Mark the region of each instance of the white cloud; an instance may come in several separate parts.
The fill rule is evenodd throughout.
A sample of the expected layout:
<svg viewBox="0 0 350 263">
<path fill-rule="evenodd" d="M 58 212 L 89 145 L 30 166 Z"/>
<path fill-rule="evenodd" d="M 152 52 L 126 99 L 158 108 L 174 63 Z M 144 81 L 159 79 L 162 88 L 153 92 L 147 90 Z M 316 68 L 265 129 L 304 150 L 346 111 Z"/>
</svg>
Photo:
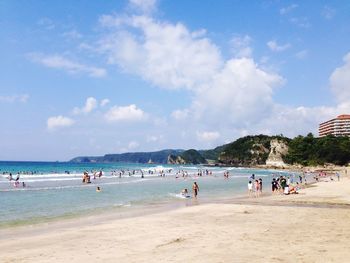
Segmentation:
<svg viewBox="0 0 350 263">
<path fill-rule="evenodd" d="M 136 141 L 131 141 L 130 143 L 129 141 L 128 148 L 130 150 L 131 150 L 135 149 L 139 147 L 139 143 Z"/>
<path fill-rule="evenodd" d="M 110 100 L 108 99 L 104 99 L 100 102 L 100 106 L 103 107 L 110 103 Z"/>
<path fill-rule="evenodd" d="M 83 113 L 85 114 L 89 113 L 94 110 L 97 106 L 98 103 L 96 99 L 92 97 L 88 97 L 90 98 L 87 98 L 86 102 L 84 106 L 85 107 L 80 108 L 76 107 L 73 109 L 73 113 L 75 114 L 79 114 Z"/>
<path fill-rule="evenodd" d="M 72 74 L 84 73 L 89 75 L 91 77 L 103 77 L 107 74 L 105 69 L 86 65 L 78 63 L 59 55 L 46 55 L 38 53 L 30 53 L 29 55 L 28 53 L 28 58 L 33 62 L 38 63 L 47 67 L 51 68 L 60 69 Z"/>
<path fill-rule="evenodd" d="M 217 140 L 220 136 L 220 133 L 216 131 L 205 131 L 201 132 L 197 132 L 197 136 L 198 140 L 202 141 L 209 142 Z"/>
<path fill-rule="evenodd" d="M 212 75 L 216 73 L 222 62 L 219 49 L 207 38 L 203 37 L 194 36 L 182 23 L 172 24 L 165 22 L 156 21 L 149 17 L 145 16 L 119 17 L 121 16 L 103 16 L 100 20 L 102 25 L 116 28 L 114 32 L 100 40 L 100 50 L 107 55 L 109 63 L 118 65 L 124 70 L 138 75 L 157 86 L 169 89 L 187 88 L 188 89 L 197 89 L 199 85 L 206 83 Z M 130 28 L 130 32 L 126 31 Z M 133 34 L 132 31 L 137 33 Z"/>
<path fill-rule="evenodd" d="M 60 115 L 58 116 L 48 118 L 47 123 L 47 128 L 52 131 L 62 127 L 67 127 L 72 126 L 75 122 L 73 119 Z"/>
<path fill-rule="evenodd" d="M 279 75 L 266 72 L 259 68 L 252 58 L 242 58 L 240 59 L 232 59 L 228 61 L 223 69 L 214 76 L 212 81 L 205 90 L 197 90 L 192 106 L 192 110 L 196 118 L 200 118 L 213 125 L 220 125 L 224 116 L 226 124 L 241 125 L 250 122 L 257 121 L 264 116 L 269 114 L 273 101 L 272 96 L 273 92 L 273 88 L 283 85 L 284 81 Z"/>
<path fill-rule="evenodd" d="M 298 7 L 298 5 L 296 4 L 292 4 L 286 7 L 284 7 L 280 9 L 280 13 L 281 15 L 285 15 L 285 14 L 289 13 Z"/>
<path fill-rule="evenodd" d="M 74 29 L 63 33 L 62 36 L 66 38 L 72 39 L 75 40 L 73 39 L 78 39 L 82 38 L 82 35 L 76 30 Z"/>
<path fill-rule="evenodd" d="M 55 28 L 55 23 L 50 19 L 46 17 L 42 17 L 44 18 L 39 19 L 37 22 L 38 25 L 46 29 L 47 30 L 51 30 Z"/>
<path fill-rule="evenodd" d="M 14 95 L 4 96 L 0 96 L 0 102 L 14 103 L 17 102 L 26 103 L 28 101 L 29 97 L 29 95 L 27 94 L 22 94 L 18 95 Z"/>
<path fill-rule="evenodd" d="M 321 14 L 325 19 L 330 20 L 335 16 L 336 12 L 336 10 L 328 6 L 324 6 L 321 12 Z"/>
<path fill-rule="evenodd" d="M 306 17 L 293 17 L 292 19 L 291 17 L 289 21 L 293 24 L 297 26 L 302 28 L 307 29 L 311 27 L 311 23 L 310 23 L 308 18 Z"/>
<path fill-rule="evenodd" d="M 219 48 L 214 44 L 203 34 L 194 34 L 181 23 L 172 24 L 155 20 L 146 16 L 103 16 L 100 20 L 102 25 L 110 27 L 111 33 L 105 36 L 100 42 L 100 50 L 106 54 L 109 62 L 115 64 L 126 71 L 137 75 L 157 86 L 170 89 L 177 89 L 184 88 L 190 90 L 193 99 L 190 107 L 186 109 L 178 109 L 172 112 L 171 116 L 177 121 L 189 118 L 191 122 L 204 125 L 203 130 L 210 128 L 204 126 L 222 123 L 223 115 L 227 126 L 236 125 L 246 126 L 269 114 L 273 105 L 272 93 L 274 88 L 283 85 L 284 79 L 276 74 L 265 71 L 258 66 L 251 57 L 238 57 L 225 61 L 220 52 Z M 239 39 L 235 39 L 233 43 L 241 47 L 249 45 L 250 41 L 250 36 L 245 36 Z M 278 45 L 276 49 L 282 49 Z"/>
<path fill-rule="evenodd" d="M 110 122 L 127 121 L 142 121 L 146 119 L 147 117 L 145 113 L 145 112 L 138 108 L 137 108 L 135 104 L 132 104 L 128 106 L 115 106 L 110 109 L 105 115 L 106 120 Z"/>
<path fill-rule="evenodd" d="M 189 110 L 187 109 L 183 109 L 185 110 L 176 110 L 171 113 L 171 115 L 174 119 L 179 120 L 183 120 L 187 118 L 189 114 Z"/>
<path fill-rule="evenodd" d="M 156 8 L 156 6 L 157 0 L 129 0 L 129 2 L 131 6 L 136 8 L 142 11 L 143 12 L 148 13 L 155 10 Z"/>
<path fill-rule="evenodd" d="M 154 135 L 150 135 L 152 136 L 148 136 L 146 140 L 148 143 L 153 142 L 157 142 L 163 139 L 163 136 L 161 135 L 158 136 Z"/>
<path fill-rule="evenodd" d="M 301 60 L 306 58 L 308 55 L 308 51 L 306 50 L 302 50 L 298 52 L 295 54 L 295 56 L 296 58 Z"/>
<path fill-rule="evenodd" d="M 288 43 L 286 44 L 280 45 L 274 40 L 270 40 L 272 41 L 267 42 L 267 46 L 269 47 L 271 51 L 278 52 L 284 51 L 290 48 L 291 46 L 292 45 Z"/>
<path fill-rule="evenodd" d="M 336 68 L 331 75 L 330 80 L 331 89 L 340 103 L 346 103 L 346 102 L 350 103 L 350 51 L 349 53 L 345 55 L 343 59 L 344 63 L 345 64 L 340 67 Z"/>
<path fill-rule="evenodd" d="M 232 47 L 231 50 L 235 57 L 251 57 L 253 52 L 252 48 L 250 46 L 252 40 L 250 36 L 246 35 L 242 37 L 238 36 L 232 38 L 230 42 Z"/>
<path fill-rule="evenodd" d="M 260 66 L 251 55 L 251 50 L 245 48 L 250 46 L 251 40 L 249 36 L 237 37 L 230 42 L 236 51 L 233 58 L 225 59 L 221 54 L 220 50 L 207 36 L 205 30 L 191 32 L 184 24 L 159 21 L 145 15 L 125 16 L 106 15 L 100 18 L 101 25 L 108 27 L 108 31 L 100 41 L 99 51 L 106 55 L 108 62 L 116 65 L 126 72 L 134 74 L 160 88 L 175 89 L 187 89 L 192 99 L 191 103 L 183 109 L 176 109 L 171 114 L 173 120 L 165 125 L 158 125 L 157 130 L 172 138 L 181 137 L 181 143 L 187 140 L 187 144 L 195 144 L 193 138 L 197 138 L 201 143 L 212 140 L 217 142 L 231 140 L 236 137 L 248 134 L 264 133 L 275 134 L 283 133 L 289 136 L 311 131 L 316 131 L 319 122 L 331 117 L 347 109 L 349 104 L 343 103 L 335 107 L 292 107 L 280 105 L 273 99 L 274 90 L 284 85 L 285 81 L 281 76 L 268 69 L 268 65 Z M 292 48 L 290 43 L 281 44 L 271 39 L 267 44 L 271 50 L 279 52 Z M 106 116 L 106 120 L 120 120 L 128 114 L 120 114 L 120 107 L 113 107 Z M 180 121 L 185 120 L 195 129 L 182 130 Z M 294 55 L 301 59 L 307 55 L 307 51 L 303 50 Z M 297 22 L 309 22 L 305 17 Z M 269 60 L 264 58 L 262 62 L 266 64 Z M 217 131 L 212 132 L 213 126 Z"/>
</svg>

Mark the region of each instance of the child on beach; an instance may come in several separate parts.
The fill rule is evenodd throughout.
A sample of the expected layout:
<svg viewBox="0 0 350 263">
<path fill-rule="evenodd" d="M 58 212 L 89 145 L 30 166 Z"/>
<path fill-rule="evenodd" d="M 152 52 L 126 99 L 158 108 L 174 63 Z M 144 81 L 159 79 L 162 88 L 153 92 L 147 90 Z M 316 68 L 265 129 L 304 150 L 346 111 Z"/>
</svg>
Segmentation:
<svg viewBox="0 0 350 263">
<path fill-rule="evenodd" d="M 253 192 L 253 186 L 252 181 L 249 181 L 248 184 L 248 196 L 251 197 Z"/>
</svg>

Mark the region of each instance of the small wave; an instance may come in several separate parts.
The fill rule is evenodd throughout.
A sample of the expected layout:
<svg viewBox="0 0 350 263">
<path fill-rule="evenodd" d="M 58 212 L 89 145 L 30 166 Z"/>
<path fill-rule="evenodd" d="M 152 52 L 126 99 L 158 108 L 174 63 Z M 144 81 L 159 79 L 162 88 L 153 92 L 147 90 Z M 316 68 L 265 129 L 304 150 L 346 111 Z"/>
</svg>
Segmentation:
<svg viewBox="0 0 350 263">
<path fill-rule="evenodd" d="M 186 199 L 191 198 L 188 194 L 188 196 L 185 196 L 180 193 L 181 194 L 168 193 L 169 196 L 176 198 L 182 199 Z"/>
<path fill-rule="evenodd" d="M 64 186 L 58 186 L 38 187 L 34 187 L 28 186 L 24 188 L 18 188 L 4 189 L 0 190 L 0 192 L 4 192 L 23 191 L 34 191 L 53 190 L 59 190 L 66 189 L 94 187 L 99 186 L 111 185 L 128 184 L 137 183 L 145 181 L 149 181 L 153 179 L 138 179 L 140 180 L 135 180 L 124 182 L 102 182 L 87 184 L 72 185 Z"/>
</svg>

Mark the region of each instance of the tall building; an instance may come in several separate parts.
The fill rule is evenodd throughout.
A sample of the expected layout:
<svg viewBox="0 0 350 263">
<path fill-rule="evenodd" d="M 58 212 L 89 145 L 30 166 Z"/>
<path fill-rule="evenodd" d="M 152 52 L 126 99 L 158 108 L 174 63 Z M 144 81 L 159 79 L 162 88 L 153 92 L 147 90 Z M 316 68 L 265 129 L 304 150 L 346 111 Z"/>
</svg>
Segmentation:
<svg viewBox="0 0 350 263">
<path fill-rule="evenodd" d="M 319 126 L 319 136 L 321 137 L 329 135 L 340 136 L 350 136 L 350 115 L 344 115 L 339 115 L 338 117 L 322 123 Z"/>
</svg>

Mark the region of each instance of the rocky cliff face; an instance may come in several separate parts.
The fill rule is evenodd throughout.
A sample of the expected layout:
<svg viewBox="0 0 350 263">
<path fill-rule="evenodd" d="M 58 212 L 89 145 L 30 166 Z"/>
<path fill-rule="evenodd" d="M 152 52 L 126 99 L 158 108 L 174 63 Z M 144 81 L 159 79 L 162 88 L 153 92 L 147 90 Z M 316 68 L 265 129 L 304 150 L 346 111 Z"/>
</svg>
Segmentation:
<svg viewBox="0 0 350 263">
<path fill-rule="evenodd" d="M 186 162 L 181 156 L 169 155 L 168 157 L 167 164 L 186 164 Z"/>
<path fill-rule="evenodd" d="M 266 161 L 266 165 L 268 166 L 283 167 L 288 166 L 284 163 L 283 159 L 283 155 L 284 157 L 288 152 L 288 147 L 286 143 L 280 140 L 276 139 L 272 139 L 270 143 L 270 152 Z"/>
</svg>

